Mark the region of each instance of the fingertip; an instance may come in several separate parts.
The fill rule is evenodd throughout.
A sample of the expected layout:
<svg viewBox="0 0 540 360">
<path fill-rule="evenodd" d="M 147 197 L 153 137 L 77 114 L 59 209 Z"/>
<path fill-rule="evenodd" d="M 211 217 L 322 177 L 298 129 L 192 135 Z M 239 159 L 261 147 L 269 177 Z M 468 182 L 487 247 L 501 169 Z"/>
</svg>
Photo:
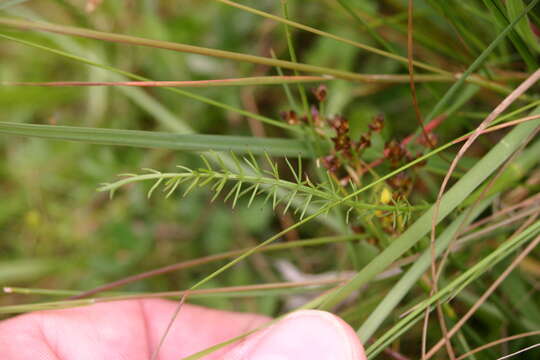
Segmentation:
<svg viewBox="0 0 540 360">
<path fill-rule="evenodd" d="M 316 310 L 301 310 L 288 315 L 284 319 L 258 334 L 247 338 L 244 343 L 235 348 L 226 359 L 233 360 L 248 359 L 252 360 L 321 359 L 366 360 L 363 348 L 353 329 L 340 318 L 328 312 Z"/>
</svg>

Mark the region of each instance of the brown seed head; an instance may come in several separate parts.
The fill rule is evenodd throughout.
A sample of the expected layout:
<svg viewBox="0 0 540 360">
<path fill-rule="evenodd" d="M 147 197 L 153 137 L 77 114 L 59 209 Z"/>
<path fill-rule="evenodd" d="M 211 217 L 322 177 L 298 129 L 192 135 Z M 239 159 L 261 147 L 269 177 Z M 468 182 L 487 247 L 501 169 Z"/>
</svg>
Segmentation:
<svg viewBox="0 0 540 360">
<path fill-rule="evenodd" d="M 381 132 L 384 126 L 384 115 L 380 114 L 375 117 L 374 118 L 370 124 L 368 125 L 370 130 L 374 132 Z"/>
<path fill-rule="evenodd" d="M 327 87 L 323 84 L 322 84 L 317 87 L 317 88 L 312 90 L 313 93 L 319 102 L 321 102 L 325 101 L 327 94 Z"/>
<path fill-rule="evenodd" d="M 289 111 L 284 111 L 280 114 L 283 119 L 289 124 L 292 125 L 296 125 L 300 122 L 296 113 L 294 110 L 287 110 Z"/>
</svg>

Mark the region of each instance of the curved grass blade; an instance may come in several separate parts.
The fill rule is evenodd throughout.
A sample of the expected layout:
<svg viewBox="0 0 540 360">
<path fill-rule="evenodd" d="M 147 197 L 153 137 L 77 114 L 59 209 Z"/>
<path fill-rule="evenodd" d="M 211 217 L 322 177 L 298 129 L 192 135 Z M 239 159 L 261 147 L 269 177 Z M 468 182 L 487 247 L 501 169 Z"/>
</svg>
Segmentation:
<svg viewBox="0 0 540 360">
<path fill-rule="evenodd" d="M 165 87 L 165 89 L 180 95 L 214 106 L 249 117 L 274 126 L 284 128 L 292 131 L 299 132 L 298 128 L 276 120 L 238 108 L 232 106 L 224 103 L 180 89 L 172 87 Z M 150 79 L 125 71 L 84 58 L 83 57 L 14 37 L 0 33 L 0 38 L 6 39 L 62 56 L 88 65 L 104 69 L 125 77 L 140 81 L 152 81 Z M 166 109 L 162 108 L 160 104 L 139 101 L 140 105 L 152 114 L 155 112 L 160 112 L 162 121 L 170 128 L 186 133 L 194 131 L 185 124 L 179 124 L 170 118 L 171 116 Z M 136 93 L 137 89 L 133 88 L 124 88 L 124 92 L 130 97 L 139 100 L 148 95 L 141 92 Z"/>
<path fill-rule="evenodd" d="M 230 6 L 279 22 L 289 26 L 309 32 L 320 36 L 329 38 L 370 52 L 389 58 L 399 61 L 406 64 L 408 61 L 406 57 L 401 56 L 351 40 L 305 25 L 274 15 L 235 2 L 230 0 L 215 0 L 217 1 Z M 421 62 L 415 61 L 413 65 L 435 73 L 448 75 L 451 74 L 443 70 Z"/>
<path fill-rule="evenodd" d="M 369 316 L 358 330 L 357 333 L 363 343 L 366 343 L 390 313 L 399 303 L 429 267 L 431 265 L 432 255 L 430 249 L 427 249 L 422 255 L 392 288 Z M 452 222 L 438 238 L 436 242 L 436 253 L 438 257 L 442 253 L 456 233 L 461 227 L 471 222 L 491 203 L 491 198 L 476 206 L 470 215 L 462 214 Z M 467 223 L 463 223 L 466 219 Z"/>
<path fill-rule="evenodd" d="M 445 193 L 440 204 L 439 214 L 436 222 L 438 223 L 454 210 L 507 159 L 514 153 L 524 139 L 540 125 L 540 120 L 529 121 L 516 127 L 510 132 L 481 159 L 449 190 Z M 400 236 L 396 239 L 372 261 L 361 270 L 351 281 L 334 292 L 326 295 L 322 308 L 327 309 L 331 308 L 343 300 L 352 292 L 370 280 L 390 264 L 401 256 L 431 230 L 434 207 L 433 206 L 425 213 Z M 540 108 L 536 108 L 535 113 L 540 113 Z"/>
<path fill-rule="evenodd" d="M 370 81 L 369 78 L 361 74 L 324 67 L 264 57 L 233 52 L 178 43 L 143 38 L 126 35 L 98 31 L 75 27 L 23 20 L 4 17 L 0 17 L 0 25 L 12 28 L 27 30 L 36 30 L 105 41 L 133 45 L 143 46 L 188 53 L 227 59 L 295 70 L 328 75 L 343 79 L 363 82 Z"/>
<path fill-rule="evenodd" d="M 473 74 L 474 71 L 479 68 L 500 43 L 512 32 L 514 28 L 525 16 L 531 10 L 538 4 L 539 0 L 533 0 L 521 14 L 515 18 L 513 20 L 491 43 L 481 54 L 468 68 L 462 75 L 458 81 L 454 83 L 441 99 L 437 103 L 429 114 L 426 116 L 425 121 L 428 122 L 432 120 L 435 116 L 439 115 L 444 107 L 448 105 L 453 96 L 458 92 L 463 85 L 466 79 Z"/>
<path fill-rule="evenodd" d="M 346 80 L 364 82 L 395 82 L 397 78 L 399 82 L 404 82 L 408 75 L 373 75 L 361 74 L 319 66 L 276 59 L 196 46 L 137 37 L 97 31 L 81 28 L 31 21 L 0 17 L 0 25 L 21 29 L 32 30 L 37 30 L 55 33 L 82 37 L 106 41 L 164 49 L 173 51 L 190 53 L 258 64 L 326 75 Z M 437 73 L 444 76 L 447 81 L 451 79 L 461 81 L 469 81 L 498 92 L 506 93 L 510 91 L 503 86 L 482 79 L 475 76 L 456 76 L 440 69 Z M 391 57 L 396 55 L 379 50 Z M 518 16 L 513 23 L 522 18 Z M 194 98 L 194 94 L 189 94 Z"/>
<path fill-rule="evenodd" d="M 253 8 L 235 2 L 230 0 L 215 0 L 222 3 L 257 15 L 266 18 L 288 25 L 288 26 L 303 30 L 320 36 L 329 38 L 385 57 L 407 64 L 408 60 L 406 57 L 398 55 L 354 41 L 302 24 Z M 494 82 L 488 81 L 476 75 L 466 77 L 465 81 L 505 94 L 509 93 L 511 90 L 506 87 Z M 458 80 L 462 79 L 462 74 L 454 75 L 446 71 L 433 66 L 415 60 L 413 63 L 414 66 L 442 75 L 449 76 L 454 76 Z"/>
<path fill-rule="evenodd" d="M 423 313 L 427 308 L 431 308 L 439 301 L 448 301 L 457 293 L 500 261 L 504 259 L 519 248 L 523 244 L 530 241 L 540 233 L 540 220 L 536 222 L 519 234 L 507 240 L 503 243 L 494 251 L 485 257 L 464 273 L 459 276 L 438 292 L 433 296 L 428 298 L 417 305 L 414 310 L 398 322 L 398 323 L 379 338 L 367 349 L 366 353 L 370 359 L 377 355 L 380 351 L 417 322 L 423 318 Z"/>
<path fill-rule="evenodd" d="M 527 46 L 524 40 L 516 30 L 519 30 L 522 18 L 517 11 L 513 11 L 513 23 L 517 19 L 518 23 L 513 27 L 508 36 L 514 46 L 527 65 L 528 69 L 531 71 L 538 67 L 537 61 Z M 493 15 L 496 24 L 500 26 L 501 28 L 507 26 L 510 22 L 503 8 L 503 5 L 493 0 L 484 0 L 483 2 Z M 515 3 L 515 0 L 511 1 Z"/>
</svg>

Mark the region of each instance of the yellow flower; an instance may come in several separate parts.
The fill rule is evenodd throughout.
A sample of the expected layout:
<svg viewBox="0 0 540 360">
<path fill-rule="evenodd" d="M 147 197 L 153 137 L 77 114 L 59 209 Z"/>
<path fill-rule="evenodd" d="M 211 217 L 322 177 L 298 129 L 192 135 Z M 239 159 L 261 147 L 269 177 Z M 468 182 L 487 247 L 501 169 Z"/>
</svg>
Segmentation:
<svg viewBox="0 0 540 360">
<path fill-rule="evenodd" d="M 382 191 L 380 195 L 380 199 L 379 199 L 382 204 L 388 204 L 392 199 L 392 194 L 390 190 L 386 187 L 382 190 Z"/>
</svg>

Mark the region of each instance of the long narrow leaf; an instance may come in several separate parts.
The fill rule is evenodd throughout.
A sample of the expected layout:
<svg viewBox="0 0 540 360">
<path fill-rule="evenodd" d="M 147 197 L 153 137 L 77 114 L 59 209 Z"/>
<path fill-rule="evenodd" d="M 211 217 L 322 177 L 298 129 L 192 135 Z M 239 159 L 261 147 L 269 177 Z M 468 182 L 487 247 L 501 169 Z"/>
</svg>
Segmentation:
<svg viewBox="0 0 540 360">
<path fill-rule="evenodd" d="M 47 125 L 23 124 L 0 122 L 0 133 L 13 135 L 85 142 L 98 144 L 128 146 L 148 148 L 162 148 L 174 150 L 195 151 L 233 151 L 237 153 L 270 154 L 276 156 L 298 156 L 309 157 L 313 156 L 304 142 L 297 140 L 232 136 L 191 134 L 187 135 L 145 131 L 78 127 Z"/>
<path fill-rule="evenodd" d="M 124 93 L 152 115 L 160 114 L 158 118 L 168 127 L 173 130 L 185 133 L 190 133 L 194 131 L 184 123 L 179 123 L 175 117 L 166 109 L 160 104 L 146 94 L 133 87 L 122 87 Z M 14 37 L 0 33 L 0 38 L 11 40 L 16 42 L 62 56 L 88 65 L 104 69 L 117 74 L 114 78 L 123 81 L 123 76 L 140 81 L 152 81 L 150 79 L 84 58 L 83 57 Z M 268 124 L 298 132 L 298 128 L 276 120 L 257 114 L 199 95 L 174 87 L 165 87 L 164 89 L 195 100 L 249 117 Z"/>
<path fill-rule="evenodd" d="M 35 22 L 4 17 L 0 17 L 0 25 L 12 28 L 30 30 L 37 30 L 61 34 L 126 44 L 143 46 L 163 49 L 180 52 L 190 53 L 227 59 L 290 69 L 307 72 L 329 75 L 344 79 L 364 82 L 370 80 L 365 75 L 329 68 L 258 56 L 245 54 L 178 43 L 156 40 L 86 29 L 40 22 Z"/>
<path fill-rule="evenodd" d="M 278 85 L 290 83 L 299 83 L 324 82 L 330 79 L 326 77 L 314 76 L 259 76 L 257 77 L 234 78 L 226 79 L 198 80 L 192 81 L 130 81 L 108 82 L 67 81 L 43 82 L 2 82 L 0 85 L 5 86 L 33 86 L 42 87 L 89 86 L 120 86 L 143 87 L 214 87 L 237 86 L 264 85 Z"/>
<path fill-rule="evenodd" d="M 521 143 L 536 127 L 540 126 L 540 119 L 523 123 L 512 130 L 465 174 L 443 197 L 440 204 L 438 223 L 454 210 L 491 174 L 499 168 L 503 162 L 511 156 Z M 369 281 L 407 251 L 431 230 L 434 207 L 432 207 L 424 214 L 400 236 L 391 243 L 387 248 L 365 267 L 349 282 L 334 292 L 327 295 L 322 307 L 326 309 L 331 308 L 343 300 L 352 292 Z M 534 114 L 540 113 L 540 108 L 536 108 Z"/>
<path fill-rule="evenodd" d="M 432 259 L 431 249 L 426 249 L 422 255 L 391 289 L 358 330 L 357 333 L 363 343 L 367 341 L 392 311 L 399 303 L 430 266 Z M 438 256 L 442 253 L 456 233 L 463 225 L 468 225 L 464 221 L 470 222 L 488 206 L 491 201 L 487 200 L 478 205 L 471 214 L 464 213 L 454 220 L 436 240 L 436 255 Z"/>
<path fill-rule="evenodd" d="M 484 62 L 495 49 L 513 30 L 522 18 L 538 4 L 539 0 L 533 0 L 522 13 L 518 16 L 509 24 L 504 29 L 469 67 L 463 74 L 461 78 L 455 83 L 451 87 L 437 103 L 424 121 L 429 121 L 441 113 L 444 107 L 448 105 L 453 96 L 461 89 L 466 79 L 484 63 Z"/>
<path fill-rule="evenodd" d="M 230 0 L 215 0 L 222 3 L 257 15 L 266 18 L 282 23 L 288 26 L 303 30 L 317 35 L 322 37 L 326 37 L 379 55 L 399 61 L 406 64 L 408 60 L 406 57 L 395 54 L 376 48 L 348 39 L 320 30 L 319 29 L 295 22 L 288 19 L 264 12 Z M 446 71 L 418 61 L 414 61 L 414 65 L 420 68 L 440 74 L 450 74 Z"/>
<path fill-rule="evenodd" d="M 400 335 L 402 334 L 421 319 L 423 312 L 427 309 L 432 307 L 437 301 L 448 301 L 455 294 L 461 291 L 469 284 L 499 262 L 511 254 L 528 241 L 533 240 L 540 232 L 540 221 L 537 221 L 517 235 L 510 238 L 500 245 L 496 250 L 492 252 L 463 273 L 434 295 L 426 299 L 417 305 L 414 310 L 404 317 L 394 326 L 372 344 L 367 350 L 368 359 L 372 359 L 381 351 Z"/>
</svg>

